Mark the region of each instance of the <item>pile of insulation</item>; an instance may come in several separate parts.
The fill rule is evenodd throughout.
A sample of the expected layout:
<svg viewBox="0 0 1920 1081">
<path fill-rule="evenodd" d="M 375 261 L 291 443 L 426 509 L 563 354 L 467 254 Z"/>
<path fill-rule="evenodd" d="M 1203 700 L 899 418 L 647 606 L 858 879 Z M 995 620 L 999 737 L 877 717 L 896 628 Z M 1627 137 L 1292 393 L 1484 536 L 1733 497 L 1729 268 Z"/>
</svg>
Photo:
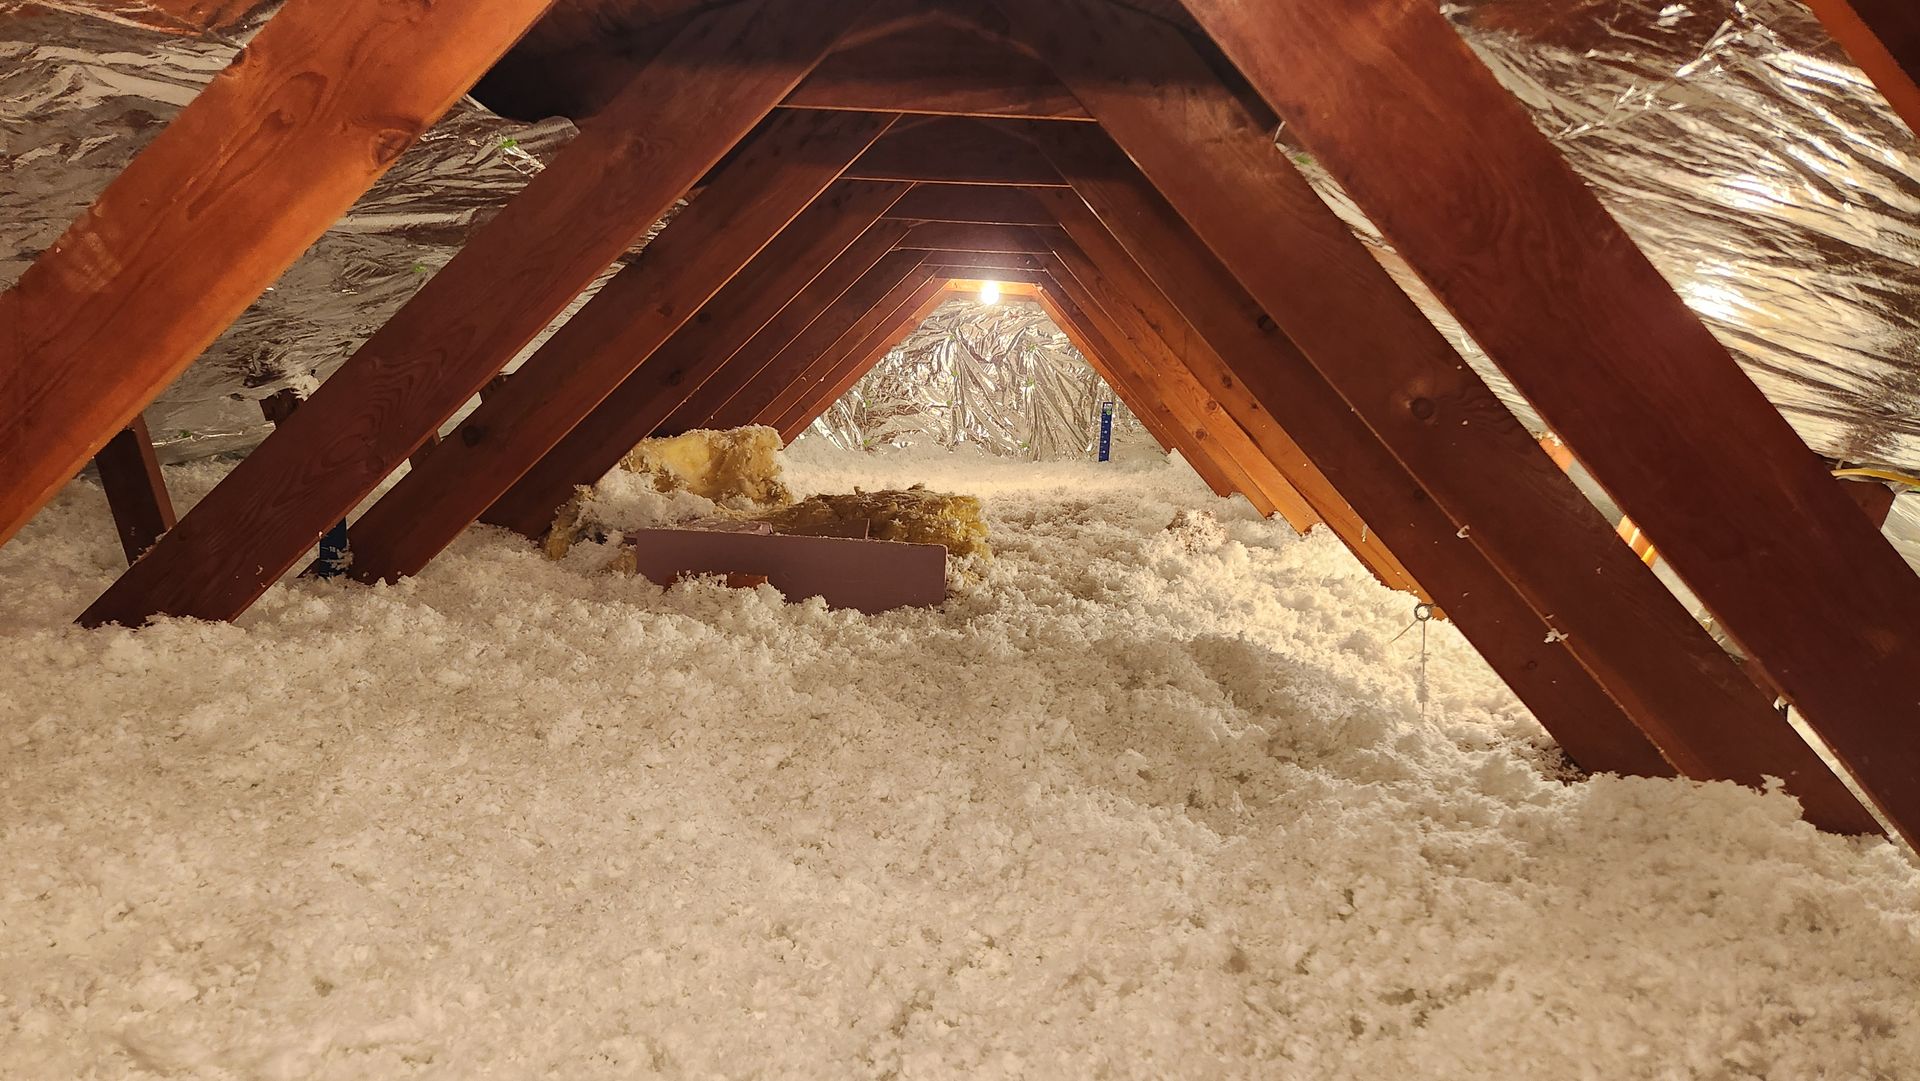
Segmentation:
<svg viewBox="0 0 1920 1081">
<path fill-rule="evenodd" d="M 865 539 L 946 546 L 950 557 L 992 557 L 981 506 L 977 497 L 933 492 L 918 484 L 904 490 L 855 491 L 849 494 L 820 494 L 798 501 L 780 479 L 781 438 L 773 428 L 758 426 L 716 431 L 703 430 L 640 442 L 622 461 L 620 469 L 650 481 L 653 489 L 662 494 L 687 493 L 711 502 L 713 512 L 656 525 L 740 532 L 768 528 L 778 534 Z M 561 560 L 581 541 L 609 542 L 626 523 L 609 521 L 599 514 L 595 488 L 583 487 L 558 512 L 544 544 L 549 559 Z"/>
</svg>

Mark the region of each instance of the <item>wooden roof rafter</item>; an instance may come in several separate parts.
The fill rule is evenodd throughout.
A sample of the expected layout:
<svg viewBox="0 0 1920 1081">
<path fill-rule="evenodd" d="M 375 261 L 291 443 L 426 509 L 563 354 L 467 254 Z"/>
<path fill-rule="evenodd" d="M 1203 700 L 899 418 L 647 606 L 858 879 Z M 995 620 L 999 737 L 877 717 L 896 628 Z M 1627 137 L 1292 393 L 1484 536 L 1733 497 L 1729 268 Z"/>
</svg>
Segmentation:
<svg viewBox="0 0 1920 1081">
<path fill-rule="evenodd" d="M 791 426 L 967 264 L 1051 276 L 1042 291 L 1136 391 L 1197 384 L 1146 406 L 1164 432 L 1189 431 L 1224 483 L 1274 501 L 1278 476 L 1350 539 L 1364 512 L 1399 558 L 1377 566 L 1477 610 L 1481 649 L 1518 691 L 1534 666 L 1522 639 L 1543 625 L 1550 659 L 1586 674 L 1572 698 L 1521 692 L 1563 740 L 1598 767 L 1743 781 L 1781 774 L 1821 827 L 1867 833 L 1874 821 L 1770 707 L 1755 672 L 1792 698 L 1908 840 L 1920 837 L 1920 586 L 1846 497 L 1433 9 L 1383 0 L 1269 0 L 1183 0 L 1180 26 L 1112 0 L 739 1 L 699 8 L 644 5 L 671 33 L 583 76 L 618 80 L 581 135 L 294 416 L 88 610 L 83 620 L 137 622 L 158 611 L 230 619 L 415 449 L 683 193 L 710 173 L 710 185 L 623 276 L 614 302 L 561 332 L 590 358 L 574 376 L 549 361 L 512 383 L 421 463 L 420 502 L 379 505 L 366 521 L 362 578 L 411 573 L 482 512 L 527 526 L 562 475 L 575 475 L 629 430 L 604 420 L 606 401 L 632 394 L 662 419 L 764 417 Z M 448 15 L 383 0 L 355 19 L 321 18 L 318 0 L 295 0 L 175 126 L 222 152 L 186 155 L 172 127 L 0 304 L 4 422 L 30 467 L 0 491 L 0 540 L 154 395 L 417 131 L 356 128 L 362 116 L 431 114 L 540 7 L 495 0 Z M 1273 114 L 1298 134 L 1757 660 L 1744 672 L 1698 630 L 1271 144 Z M 339 80 L 364 159 L 228 153 L 222 126 L 306 63 Z M 113 231 L 148 191 L 205 189 L 242 230 L 275 223 L 246 260 L 161 275 L 157 245 Z M 904 87 L 870 58 L 875 40 L 924 32 L 921 13 L 963 31 L 994 85 L 931 87 L 880 115 L 855 107 Z M 476 19 L 462 45 L 437 40 L 408 82 L 356 70 L 352 43 L 393 21 L 415 28 Z M 823 192 L 881 191 L 831 228 L 791 233 Z M 102 333 L 137 342 L 133 362 L 108 376 L 81 360 Z M 771 163 L 754 157 L 754 131 L 816 132 Z M 1350 418 L 1333 426 L 1281 411 L 1287 387 Z M 1596 738 L 1594 690 L 1645 737 Z M 1897 61 L 1908 53 L 1872 0 L 1850 2 Z M 805 177 L 789 190 L 737 180 L 753 162 Z M 198 220 L 176 208 L 145 236 L 189 238 Z M 1666 478 L 1679 471 L 1712 480 L 1676 501 Z M 710 306 L 741 320 L 725 333 L 695 317 Z M 803 252 L 788 268 L 760 259 L 768 247 Z M 50 417 L 73 429 L 35 445 Z M 180 289 L 208 292 L 212 304 L 179 304 Z M 977 185 L 1011 186 L 996 208 Z M 894 111 L 939 114 L 889 127 Z M 1491 610 L 1467 598 L 1505 587 Z"/>
</svg>

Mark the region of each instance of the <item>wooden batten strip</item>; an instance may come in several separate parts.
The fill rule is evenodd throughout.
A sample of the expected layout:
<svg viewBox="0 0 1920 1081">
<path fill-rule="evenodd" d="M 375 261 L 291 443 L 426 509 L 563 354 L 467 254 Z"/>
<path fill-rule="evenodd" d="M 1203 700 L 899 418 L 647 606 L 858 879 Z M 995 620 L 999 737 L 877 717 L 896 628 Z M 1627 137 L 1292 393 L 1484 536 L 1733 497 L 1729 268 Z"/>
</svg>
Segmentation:
<svg viewBox="0 0 1920 1081">
<path fill-rule="evenodd" d="M 123 550 L 130 564 L 137 561 L 176 521 L 174 509 L 161 472 L 144 418 L 137 415 L 132 424 L 109 441 L 94 459 Z"/>
</svg>

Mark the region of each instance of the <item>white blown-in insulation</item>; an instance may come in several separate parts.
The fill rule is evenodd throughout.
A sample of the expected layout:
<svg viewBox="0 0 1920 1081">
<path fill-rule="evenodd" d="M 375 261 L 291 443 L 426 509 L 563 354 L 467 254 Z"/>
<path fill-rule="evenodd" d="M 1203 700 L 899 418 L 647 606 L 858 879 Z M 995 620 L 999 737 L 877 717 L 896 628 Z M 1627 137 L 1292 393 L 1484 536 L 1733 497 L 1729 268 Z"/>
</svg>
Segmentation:
<svg viewBox="0 0 1920 1081">
<path fill-rule="evenodd" d="M 801 491 L 926 484 L 985 496 L 996 557 L 943 609 L 867 617 L 701 582 L 672 589 L 585 571 L 589 550 L 552 565 L 524 542 L 476 529 L 418 578 L 387 589 L 302 581 L 274 589 L 238 626 L 169 621 L 143 631 L 82 632 L 67 624 L 121 564 L 99 489 L 76 482 L 0 556 L 0 1076 L 12 1078 L 1102 1078 L 1895 1079 L 1920 1077 L 1920 876 L 1892 845 L 1817 835 L 1784 795 L 1668 781 L 1560 780 L 1547 737 L 1446 625 L 1430 629 L 1426 715 L 1415 697 L 1420 645 L 1408 598 L 1382 590 L 1323 532 L 1303 540 L 1207 493 L 1179 464 L 1027 466 L 955 456 L 841 457 L 802 445 L 788 471 Z M 206 489 L 221 466 L 169 472 L 183 498 Z M 608 502 L 685 501 L 612 481 Z"/>
</svg>

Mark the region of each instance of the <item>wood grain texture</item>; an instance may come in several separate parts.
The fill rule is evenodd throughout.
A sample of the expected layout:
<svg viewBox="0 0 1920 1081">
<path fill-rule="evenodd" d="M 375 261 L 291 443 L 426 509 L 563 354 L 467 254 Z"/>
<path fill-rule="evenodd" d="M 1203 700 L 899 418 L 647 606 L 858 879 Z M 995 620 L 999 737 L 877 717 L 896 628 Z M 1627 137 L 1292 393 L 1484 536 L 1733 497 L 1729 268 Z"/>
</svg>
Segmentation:
<svg viewBox="0 0 1920 1081">
<path fill-rule="evenodd" d="M 786 107 L 845 109 L 967 116 L 1086 120 L 1086 112 L 1043 63 L 978 35 L 958 31 L 949 25 L 927 23 L 913 26 L 829 54 L 786 100 Z"/>
<path fill-rule="evenodd" d="M 1119 348 L 1111 343 L 1091 324 L 1091 320 L 1048 278 L 1040 287 L 1038 299 L 1043 309 L 1101 378 L 1106 382 L 1163 449 L 1178 452 L 1215 495 L 1225 498 L 1237 493 L 1208 452 L 1203 452 L 1186 432 L 1174 423 L 1164 403 L 1150 398 L 1139 388 L 1134 386 L 1106 358 Z"/>
<path fill-rule="evenodd" d="M 1187 4 L 1299 137 L 1633 520 L 1739 644 L 1776 682 L 1904 837 L 1920 841 L 1920 579 L 1850 503 L 1809 449 L 1436 10 L 1407 3 L 1190 0 Z M 1752 729 L 1731 729 L 1713 738 L 1754 745 Z"/>
<path fill-rule="evenodd" d="M 938 222 L 926 222 L 914 227 L 899 243 L 900 248 L 965 252 L 1045 255 L 1051 250 L 1048 242 L 1031 228 L 1021 226 Z"/>
<path fill-rule="evenodd" d="M 1056 234 L 1054 254 L 1114 312 L 1116 304 L 1105 292 L 1114 289 L 1132 313 L 1158 340 L 1158 350 L 1147 355 L 1162 357 L 1179 368 L 1171 372 L 1150 371 L 1161 394 L 1171 393 L 1158 385 L 1159 378 L 1177 378 L 1181 393 L 1224 414 L 1246 437 L 1259 460 L 1247 470 L 1267 490 L 1278 512 L 1301 534 L 1326 520 L 1318 506 L 1324 501 L 1330 508 L 1345 509 L 1337 500 L 1314 500 L 1300 490 L 1299 478 L 1308 474 L 1299 465 L 1306 459 L 1292 439 L 1249 394 L 1223 358 L 1074 194 L 1061 191 L 1051 205 L 1062 214 L 1063 233 Z M 1362 561 L 1388 588 L 1415 594 L 1422 603 L 1431 600 L 1376 539 L 1365 539 L 1365 526 L 1356 522 L 1352 531 Z M 1128 320 L 1116 319 L 1125 330 Z M 1097 268 L 1099 284 L 1092 279 Z"/>
<path fill-rule="evenodd" d="M 987 122 L 975 119 L 942 117 L 899 126 L 863 155 L 844 175 L 850 179 L 860 179 L 980 185 L 1062 186 L 1059 176 L 1031 144 Z"/>
<path fill-rule="evenodd" d="M 1044 260 L 1052 277 L 1083 309 L 1094 310 L 1110 341 L 1129 352 L 1113 362 L 1124 368 L 1132 357 L 1141 362 L 1132 375 L 1142 392 L 1166 403 L 1205 444 L 1218 449 L 1222 463 L 1246 478 L 1266 499 L 1265 516 L 1278 512 L 1300 534 L 1322 520 L 1263 449 L 1261 445 L 1196 375 L 1195 367 L 1220 363 L 1207 345 L 1130 263 L 1095 261 L 1062 235 L 1054 241 L 1054 254 Z"/>
<path fill-rule="evenodd" d="M 1051 214 L 1037 202 L 1029 191 L 1012 187 L 928 184 L 917 185 L 890 209 L 888 217 L 918 221 L 1023 226 L 1040 226 L 1054 224 Z"/>
<path fill-rule="evenodd" d="M 1316 368 L 1535 611 L 1548 616 L 1556 635 L 1684 775 L 1760 786 L 1768 776 L 1782 777 L 1818 826 L 1849 832 L 1875 832 L 1879 827 L 1835 775 L 1771 707 L 1771 700 L 1704 631 L 1613 531 L 1277 149 L 1268 131 L 1224 88 L 1199 81 L 1204 63 L 1179 36 L 1115 7 L 1086 0 L 1057 0 L 1043 8 L 998 4 L 1146 175 Z M 1431 185 L 1433 164 L 1407 162 L 1408 180 Z M 1355 119 L 1378 110 L 1370 98 Z M 1422 213 L 1441 204 L 1421 196 Z M 1614 434 L 1636 430 L 1622 419 Z M 1352 45 L 1373 56 L 1377 45 Z"/>
<path fill-rule="evenodd" d="M 705 189 L 624 269 L 514 373 L 510 381 L 477 408 L 419 470 L 410 472 L 354 523 L 352 576 L 361 582 L 389 581 L 418 572 L 620 386 L 828 187 L 845 167 L 890 126 L 893 115 L 849 112 L 787 112 L 770 118 Z M 864 200 L 875 218 L 905 185 L 868 185 L 842 189 L 831 202 Z M 663 364 L 651 373 L 665 389 L 694 376 L 694 370 Z M 556 507 L 572 491 L 570 485 L 548 487 Z"/>
<path fill-rule="evenodd" d="M 129 564 L 137 561 L 177 520 L 154 450 L 144 418 L 137 415 L 133 423 L 109 441 L 94 459 L 122 547 Z"/>
<path fill-rule="evenodd" d="M 1278 511 L 1268 484 L 1277 475 L 1267 462 L 1264 475 L 1249 468 L 1264 461 L 1243 431 L 1196 387 L 1183 394 L 1168 390 L 1183 383 L 1179 364 L 1124 299 L 1110 306 L 1095 290 L 1105 285 L 1095 276 L 1095 286 L 1084 281 L 1056 256 L 1045 257 L 1050 283 L 1045 288 L 1094 329 L 1109 347 L 1104 359 L 1109 370 L 1142 402 L 1159 413 L 1170 430 L 1177 432 L 1189 461 L 1204 460 L 1217 472 L 1226 491 L 1244 496 L 1264 518 Z"/>
<path fill-rule="evenodd" d="M 789 344 L 893 250 L 893 245 L 904 232 L 900 222 L 878 223 L 810 280 L 779 308 L 778 313 L 751 334 L 747 341 L 729 356 L 723 368 L 706 381 L 649 434 L 657 436 L 676 435 L 699 428 L 719 426 L 713 422 L 730 400 L 751 386 L 762 386 L 760 374 Z M 894 263 L 910 267 L 920 262 L 911 252 L 891 255 Z"/>
<path fill-rule="evenodd" d="M 259 33 L 0 298 L 0 462 L 0 545 L 225 329 L 409 147 L 547 7 L 549 0 L 493 0 L 426 6 L 406 0 L 369 0 L 345 14 L 323 0 L 292 0 Z M 194 12 L 218 14 L 213 5 L 192 5 Z"/>
<path fill-rule="evenodd" d="M 1636 776 L 1672 776 L 1677 773 L 1643 732 L 1567 650 L 1545 641 L 1550 628 L 1474 545 L 1460 541 L 1458 527 L 1317 372 L 1143 177 L 1121 178 L 1117 169 L 1099 168 L 1076 190 L 1118 241 L 1223 357 L 1230 357 L 1232 373 L 1288 433 L 1337 498 L 1349 502 L 1403 560 L 1409 576 L 1431 586 L 1429 594 L 1579 767 Z M 1080 180 L 1064 147 L 1048 148 L 1069 178 Z M 1082 146 L 1079 153 L 1104 151 Z M 1062 221 L 1076 220 L 1069 209 Z"/>
<path fill-rule="evenodd" d="M 1920 6 L 1909 0 L 1806 0 L 1807 5 L 1820 19 L 1834 38 L 1869 76 L 1912 131 L 1920 134 Z"/>
<path fill-rule="evenodd" d="M 786 410 L 808 387 L 826 376 L 815 365 L 846 338 L 846 346 L 858 341 L 936 273 L 921 266 L 920 252 L 895 251 L 879 260 L 842 293 L 828 299 L 819 312 L 726 401 L 708 422 L 707 427 L 726 428 L 764 422 Z"/>
<path fill-rule="evenodd" d="M 662 344 L 645 357 L 627 377 L 486 510 L 480 520 L 534 537 L 544 536 L 556 511 L 580 484 L 593 484 L 722 370 L 738 350 L 822 270 L 857 243 L 884 252 L 905 228 L 900 222 L 873 228 L 882 213 L 907 189 L 905 185 L 843 180 L 827 190 Z M 578 350 L 561 344 L 556 359 L 563 371 L 577 363 Z M 623 350 L 631 327 L 624 327 L 606 344 Z M 647 318 L 643 308 L 627 317 L 630 324 Z"/>
<path fill-rule="evenodd" d="M 694 19 L 669 49 L 680 63 L 648 67 L 486 226 L 288 420 L 81 617 L 84 624 L 139 623 L 158 613 L 227 620 L 241 612 L 563 310 L 600 272 L 648 230 L 685 191 L 782 99 L 865 7 L 865 0 L 826 0 L 795 19 L 775 0 L 745 0 Z M 280 210 L 263 208 L 249 227 L 273 220 Z M 394 64 L 411 70 L 420 43 L 410 41 L 408 59 Z M 684 63 L 708 72 L 691 78 Z"/>
<path fill-rule="evenodd" d="M 765 421 L 779 430 L 783 443 L 791 443 L 883 357 L 922 324 L 931 313 L 957 293 L 949 281 L 935 277 L 927 283 L 867 335 L 822 358 L 827 368 L 827 375 L 792 407 L 786 415 Z"/>
</svg>

